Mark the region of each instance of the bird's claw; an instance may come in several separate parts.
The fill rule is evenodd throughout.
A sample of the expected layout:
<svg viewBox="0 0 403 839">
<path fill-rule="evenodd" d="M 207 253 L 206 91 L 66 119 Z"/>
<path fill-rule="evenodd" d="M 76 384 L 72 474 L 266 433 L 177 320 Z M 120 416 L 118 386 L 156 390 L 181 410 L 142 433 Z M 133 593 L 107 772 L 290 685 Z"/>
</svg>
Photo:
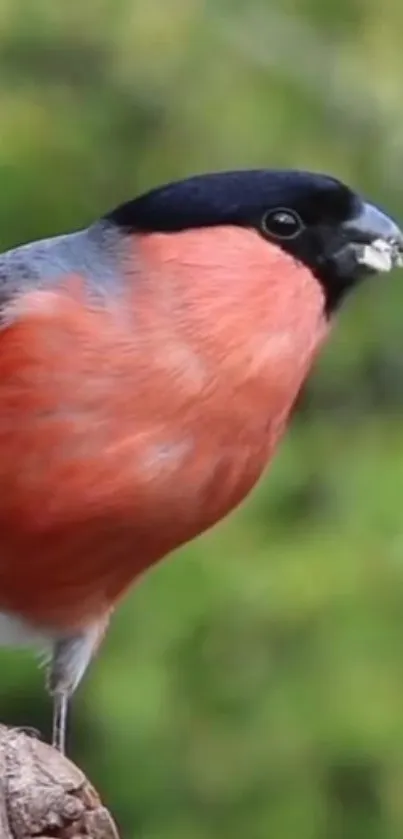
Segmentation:
<svg viewBox="0 0 403 839">
<path fill-rule="evenodd" d="M 43 739 L 41 732 L 37 729 L 31 726 L 16 726 L 12 729 L 17 733 L 24 734 L 29 737 L 34 739 L 41 740 Z"/>
</svg>

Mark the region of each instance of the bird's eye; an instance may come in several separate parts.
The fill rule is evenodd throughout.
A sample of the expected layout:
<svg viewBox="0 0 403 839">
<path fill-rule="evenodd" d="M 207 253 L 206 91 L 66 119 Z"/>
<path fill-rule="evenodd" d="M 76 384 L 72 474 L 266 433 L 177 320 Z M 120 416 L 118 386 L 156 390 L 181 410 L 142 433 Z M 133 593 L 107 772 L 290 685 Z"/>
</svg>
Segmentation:
<svg viewBox="0 0 403 839">
<path fill-rule="evenodd" d="M 279 207 L 273 210 L 267 211 L 264 215 L 261 222 L 262 230 L 268 236 L 284 240 L 296 238 L 304 227 L 303 223 L 299 215 L 293 210 Z"/>
</svg>

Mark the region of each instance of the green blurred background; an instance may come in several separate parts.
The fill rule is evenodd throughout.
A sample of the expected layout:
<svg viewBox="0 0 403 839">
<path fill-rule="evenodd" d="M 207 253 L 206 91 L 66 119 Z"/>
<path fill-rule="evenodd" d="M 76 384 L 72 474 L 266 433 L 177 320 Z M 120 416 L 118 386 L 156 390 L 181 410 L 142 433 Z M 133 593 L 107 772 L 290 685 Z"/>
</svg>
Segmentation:
<svg viewBox="0 0 403 839">
<path fill-rule="evenodd" d="M 75 698 L 70 752 L 96 784 L 116 816 L 125 839 L 320 839 L 398 839 L 403 829 L 403 281 L 398 277 L 377 279 L 361 289 L 344 313 L 300 403 L 291 429 L 268 477 L 236 515 L 148 575 L 120 608 L 101 653 Z M 312 168 L 337 174 L 403 218 L 403 7 L 400 0 L 162 0 L 0 0 L 0 243 L 3 247 L 82 226 L 105 210 L 158 182 L 205 170 L 268 165 Z M 8 723 L 37 725 L 48 737 L 51 711 L 36 664 L 30 654 L 5 651 L 1 653 L 0 718 Z"/>
</svg>

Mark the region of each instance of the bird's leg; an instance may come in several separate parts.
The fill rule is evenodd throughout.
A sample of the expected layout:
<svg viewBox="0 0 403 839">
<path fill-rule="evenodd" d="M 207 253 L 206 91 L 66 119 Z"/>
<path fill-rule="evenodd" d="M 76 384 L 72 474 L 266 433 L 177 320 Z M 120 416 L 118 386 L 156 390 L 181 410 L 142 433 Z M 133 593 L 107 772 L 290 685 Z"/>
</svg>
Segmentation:
<svg viewBox="0 0 403 839">
<path fill-rule="evenodd" d="M 107 621 L 103 620 L 80 633 L 60 638 L 54 643 L 48 673 L 47 684 L 49 692 L 53 698 L 53 722 L 52 745 L 62 753 L 65 753 L 66 730 L 68 719 L 68 711 L 69 701 L 76 688 L 81 680 L 102 637 Z"/>
<path fill-rule="evenodd" d="M 53 695 L 53 709 L 52 732 L 52 746 L 63 754 L 65 754 L 66 732 L 69 696 L 67 692 L 55 692 Z"/>
</svg>

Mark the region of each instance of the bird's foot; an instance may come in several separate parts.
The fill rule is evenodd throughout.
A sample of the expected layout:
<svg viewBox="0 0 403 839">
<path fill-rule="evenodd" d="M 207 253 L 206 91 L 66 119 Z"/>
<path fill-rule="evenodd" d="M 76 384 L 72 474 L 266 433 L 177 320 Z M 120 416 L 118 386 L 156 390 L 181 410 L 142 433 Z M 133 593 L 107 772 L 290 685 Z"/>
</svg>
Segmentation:
<svg viewBox="0 0 403 839">
<path fill-rule="evenodd" d="M 43 740 L 42 734 L 39 730 L 31 726 L 14 726 L 13 729 L 15 732 L 24 734 L 31 738 L 39 740 Z"/>
</svg>

